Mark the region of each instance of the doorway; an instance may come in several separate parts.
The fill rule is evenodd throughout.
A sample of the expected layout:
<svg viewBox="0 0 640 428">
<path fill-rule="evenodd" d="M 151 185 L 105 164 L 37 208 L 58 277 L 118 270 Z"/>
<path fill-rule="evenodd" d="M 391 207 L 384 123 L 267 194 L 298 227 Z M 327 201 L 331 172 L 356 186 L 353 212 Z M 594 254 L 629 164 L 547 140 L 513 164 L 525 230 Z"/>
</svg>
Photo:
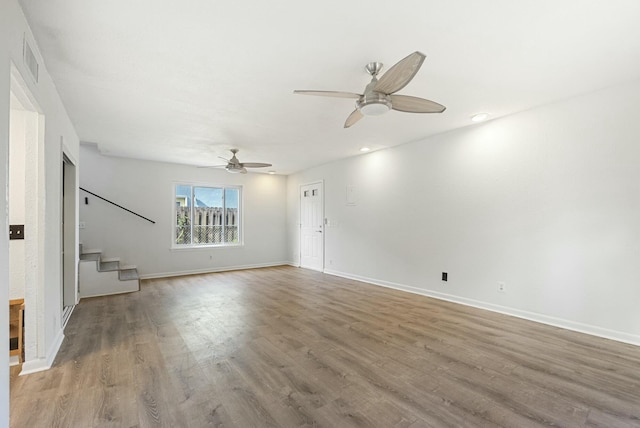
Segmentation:
<svg viewBox="0 0 640 428">
<path fill-rule="evenodd" d="M 324 209 L 323 182 L 317 182 L 300 186 L 300 267 L 321 271 L 324 269 Z"/>
<path fill-rule="evenodd" d="M 64 145 L 62 141 L 62 173 L 61 230 L 61 257 L 62 311 L 62 327 L 64 328 L 70 316 L 77 301 L 77 294 L 76 279 L 77 275 L 76 264 L 76 228 L 76 165 L 64 151 Z"/>
<path fill-rule="evenodd" d="M 42 317 L 44 313 L 45 279 L 44 261 L 45 251 L 45 199 L 44 134 L 45 118 L 39 105 L 17 68 L 12 63 L 11 70 L 10 99 L 9 175 L 8 191 L 10 224 L 22 228 L 21 239 L 10 239 L 9 252 L 10 299 L 24 299 L 24 362 L 22 368 L 23 373 L 42 365 L 45 355 L 44 331 L 45 327 Z"/>
</svg>

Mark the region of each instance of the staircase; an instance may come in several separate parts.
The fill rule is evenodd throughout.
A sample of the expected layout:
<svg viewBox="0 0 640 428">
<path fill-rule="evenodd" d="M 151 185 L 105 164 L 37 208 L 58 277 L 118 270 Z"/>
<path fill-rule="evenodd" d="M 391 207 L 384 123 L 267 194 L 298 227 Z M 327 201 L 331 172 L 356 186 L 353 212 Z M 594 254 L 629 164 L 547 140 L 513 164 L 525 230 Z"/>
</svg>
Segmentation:
<svg viewBox="0 0 640 428">
<path fill-rule="evenodd" d="M 136 266 L 128 265 L 120 265 L 120 258 L 104 258 L 102 255 L 102 250 L 84 250 L 81 243 L 80 248 L 79 281 L 79 293 L 81 298 L 109 295 L 139 291 L 139 276 Z"/>
</svg>

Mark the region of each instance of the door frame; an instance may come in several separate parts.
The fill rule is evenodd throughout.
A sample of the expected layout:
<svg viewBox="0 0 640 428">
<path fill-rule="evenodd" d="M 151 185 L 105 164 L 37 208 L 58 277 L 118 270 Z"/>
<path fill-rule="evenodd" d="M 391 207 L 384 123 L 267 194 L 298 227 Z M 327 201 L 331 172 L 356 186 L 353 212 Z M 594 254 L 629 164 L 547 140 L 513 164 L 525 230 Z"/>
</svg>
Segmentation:
<svg viewBox="0 0 640 428">
<path fill-rule="evenodd" d="M 29 260 L 31 264 L 30 268 L 25 267 L 25 281 L 24 298 L 25 306 L 24 347 L 24 361 L 21 374 L 41 370 L 46 360 L 44 315 L 45 311 L 45 235 L 46 213 L 45 209 L 46 195 L 45 172 L 45 127 L 46 118 L 36 98 L 18 69 L 12 61 L 11 72 L 10 90 L 26 111 L 32 115 L 31 123 L 25 132 L 25 155 L 29 160 L 25 165 L 25 207 L 30 207 L 25 212 L 25 260 Z"/>
<path fill-rule="evenodd" d="M 321 239 L 322 248 L 321 251 L 322 264 L 320 271 L 324 272 L 325 266 L 325 237 L 326 233 L 325 220 L 325 191 L 324 180 L 322 179 L 299 184 L 298 189 L 298 253 L 297 251 L 298 260 L 297 267 L 304 267 L 301 265 L 302 257 L 302 235 L 301 231 L 302 225 L 302 187 L 312 185 L 319 184 L 321 188 L 321 216 L 323 224 L 323 231 Z"/>
<path fill-rule="evenodd" d="M 78 257 L 79 249 L 77 244 L 78 240 L 78 207 L 77 162 L 64 143 L 64 138 L 60 137 L 61 151 L 61 219 L 63 223 L 61 229 L 61 310 L 62 329 L 64 328 L 75 306 L 78 302 Z"/>
</svg>

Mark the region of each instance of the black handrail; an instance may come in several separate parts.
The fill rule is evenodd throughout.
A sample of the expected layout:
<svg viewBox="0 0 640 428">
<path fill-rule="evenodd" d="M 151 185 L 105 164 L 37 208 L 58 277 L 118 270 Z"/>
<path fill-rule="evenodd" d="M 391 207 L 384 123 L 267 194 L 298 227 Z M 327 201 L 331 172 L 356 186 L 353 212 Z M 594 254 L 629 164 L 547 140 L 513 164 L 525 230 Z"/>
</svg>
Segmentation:
<svg viewBox="0 0 640 428">
<path fill-rule="evenodd" d="M 79 189 L 92 195 L 107 202 L 120 208 L 139 217 L 152 223 L 155 224 L 156 222 L 139 214 L 124 207 L 111 201 L 100 196 L 92 192 L 81 187 L 79 187 Z"/>
</svg>

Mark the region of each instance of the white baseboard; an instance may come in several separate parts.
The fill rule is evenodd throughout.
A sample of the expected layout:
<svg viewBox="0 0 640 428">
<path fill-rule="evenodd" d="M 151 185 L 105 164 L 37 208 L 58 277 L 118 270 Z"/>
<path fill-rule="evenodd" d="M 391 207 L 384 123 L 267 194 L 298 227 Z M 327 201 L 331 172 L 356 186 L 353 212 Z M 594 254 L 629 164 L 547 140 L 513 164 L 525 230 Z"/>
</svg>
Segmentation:
<svg viewBox="0 0 640 428">
<path fill-rule="evenodd" d="M 47 362 L 47 358 L 34 359 L 36 360 L 25 361 L 22 366 L 22 369 L 20 373 L 20 376 L 34 373 L 42 371 L 47 370 L 51 367 Z"/>
<path fill-rule="evenodd" d="M 640 346 L 640 335 L 631 334 L 626 332 L 612 330 L 596 326 L 536 313 L 503 306 L 467 298 L 405 285 L 332 270 L 325 270 L 324 273 L 332 275 L 407 292 L 491 311 L 561 328 L 621 342 L 630 344 Z"/>
<path fill-rule="evenodd" d="M 152 274 L 140 275 L 140 279 L 153 279 L 188 275 L 212 273 L 229 271 L 251 269 L 280 266 L 287 265 L 290 263 L 288 262 L 274 262 L 270 263 L 245 265 L 230 266 L 213 268 L 209 268 L 193 270 L 172 272 L 156 273 Z"/>
<path fill-rule="evenodd" d="M 46 359 L 49 367 L 51 367 L 60 348 L 65 337 L 64 335 L 64 331 L 61 327 L 58 332 L 54 341 L 48 350 Z"/>
<path fill-rule="evenodd" d="M 87 299 L 97 297 L 111 296 L 113 295 L 126 294 L 139 291 L 139 286 L 135 289 L 131 289 L 114 291 L 103 293 L 96 293 L 89 295 L 85 295 L 81 296 L 81 299 Z"/>
<path fill-rule="evenodd" d="M 47 370 L 51 367 L 63 341 L 65 336 L 64 335 L 63 329 L 60 329 L 53 342 L 49 349 L 45 358 L 40 358 L 33 360 L 23 362 L 21 373 L 20 371 L 20 376 L 37 372 Z"/>
</svg>

